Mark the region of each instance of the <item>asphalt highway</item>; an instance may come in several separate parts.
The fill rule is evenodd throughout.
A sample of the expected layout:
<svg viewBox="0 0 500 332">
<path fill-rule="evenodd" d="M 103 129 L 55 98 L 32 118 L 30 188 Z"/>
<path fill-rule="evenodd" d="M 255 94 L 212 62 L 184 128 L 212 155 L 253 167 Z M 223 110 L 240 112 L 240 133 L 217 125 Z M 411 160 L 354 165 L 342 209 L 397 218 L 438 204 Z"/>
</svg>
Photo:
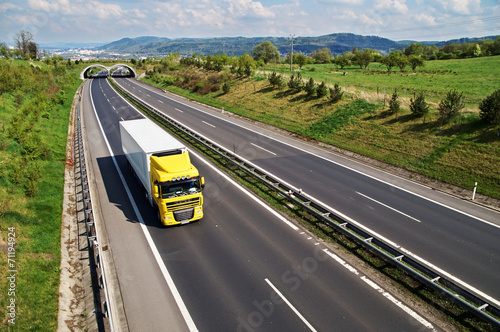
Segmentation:
<svg viewBox="0 0 500 332">
<path fill-rule="evenodd" d="M 99 189 L 99 202 L 113 255 L 130 331 L 176 330 L 225 331 L 396 331 L 419 331 L 433 328 L 432 323 L 407 305 L 403 299 L 397 299 L 355 268 L 347 264 L 321 243 L 243 189 L 195 152 L 191 151 L 191 160 L 206 180 L 204 211 L 205 216 L 201 221 L 178 227 L 163 228 L 156 219 L 153 209 L 149 206 L 138 183 L 129 172 L 121 147 L 118 122 L 122 120 L 138 119 L 143 117 L 113 91 L 106 79 L 96 79 L 88 83 L 88 90 L 92 97 L 84 97 L 95 106 L 84 108 L 84 117 L 92 162 Z M 175 286 L 173 290 L 162 269 L 167 270 Z M 183 302 L 180 306 L 176 292 Z"/>
<path fill-rule="evenodd" d="M 133 79 L 116 79 L 122 87 L 142 100 L 206 137 L 232 151 L 290 184 L 365 227 L 372 233 L 404 251 L 409 255 L 437 269 L 443 274 L 480 296 L 500 307 L 500 287 L 498 282 L 500 267 L 500 213 L 433 191 L 427 188 L 421 188 L 379 171 L 358 166 L 346 167 L 340 164 L 347 162 L 332 154 L 325 154 L 299 142 L 290 140 L 233 118 L 180 98 L 173 97 Z"/>
</svg>

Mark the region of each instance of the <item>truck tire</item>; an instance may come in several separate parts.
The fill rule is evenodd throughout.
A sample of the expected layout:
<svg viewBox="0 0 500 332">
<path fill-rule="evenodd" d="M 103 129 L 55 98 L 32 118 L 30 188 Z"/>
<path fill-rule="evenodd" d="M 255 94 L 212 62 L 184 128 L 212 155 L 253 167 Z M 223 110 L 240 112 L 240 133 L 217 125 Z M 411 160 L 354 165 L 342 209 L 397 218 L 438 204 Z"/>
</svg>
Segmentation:
<svg viewBox="0 0 500 332">
<path fill-rule="evenodd" d="M 161 218 L 160 211 L 158 207 L 156 207 L 156 214 L 158 222 L 160 222 L 161 225 L 163 225 Z"/>
</svg>

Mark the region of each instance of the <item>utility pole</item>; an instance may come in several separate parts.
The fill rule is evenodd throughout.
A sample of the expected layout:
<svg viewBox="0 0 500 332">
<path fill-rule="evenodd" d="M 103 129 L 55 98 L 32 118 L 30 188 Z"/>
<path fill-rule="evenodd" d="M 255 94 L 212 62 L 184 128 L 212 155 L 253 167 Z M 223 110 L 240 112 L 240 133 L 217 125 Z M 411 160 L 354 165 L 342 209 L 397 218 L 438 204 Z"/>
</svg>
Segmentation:
<svg viewBox="0 0 500 332">
<path fill-rule="evenodd" d="M 290 34 L 291 40 L 291 56 L 290 71 L 292 71 L 293 59 L 293 39 L 295 35 L 294 34 Z"/>
</svg>

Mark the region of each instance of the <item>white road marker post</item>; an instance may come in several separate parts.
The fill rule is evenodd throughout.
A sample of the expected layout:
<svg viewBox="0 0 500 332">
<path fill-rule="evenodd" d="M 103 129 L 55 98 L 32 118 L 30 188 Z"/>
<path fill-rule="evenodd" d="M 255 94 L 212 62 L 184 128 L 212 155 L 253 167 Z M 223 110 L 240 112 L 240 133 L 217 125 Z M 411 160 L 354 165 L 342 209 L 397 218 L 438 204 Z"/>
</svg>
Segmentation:
<svg viewBox="0 0 500 332">
<path fill-rule="evenodd" d="M 474 190 L 473 191 L 472 200 L 476 199 L 475 198 L 476 191 L 477 187 L 477 182 L 475 182 Z"/>
</svg>

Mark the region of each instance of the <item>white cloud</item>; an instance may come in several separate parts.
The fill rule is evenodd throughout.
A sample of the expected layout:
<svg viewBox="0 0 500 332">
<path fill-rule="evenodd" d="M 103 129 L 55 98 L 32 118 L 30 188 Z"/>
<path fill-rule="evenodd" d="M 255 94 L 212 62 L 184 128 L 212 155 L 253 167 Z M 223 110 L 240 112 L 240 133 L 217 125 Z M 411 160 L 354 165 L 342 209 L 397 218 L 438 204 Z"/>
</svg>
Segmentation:
<svg viewBox="0 0 500 332">
<path fill-rule="evenodd" d="M 256 2 L 249 0 L 224 0 L 220 1 L 228 7 L 224 8 L 228 15 L 231 15 L 237 17 L 260 18 L 266 19 L 275 17 L 275 14 L 270 9 L 263 6 L 260 2 Z"/>
<path fill-rule="evenodd" d="M 11 3 L 3 3 L 1 4 L 0 5 L 0 12 L 4 12 L 8 10 L 16 9 L 19 7 Z"/>
<path fill-rule="evenodd" d="M 403 14 L 407 13 L 408 9 L 406 2 L 406 0 L 377 0 L 374 5 L 374 9 L 382 11 L 387 11 L 392 14 Z"/>
<path fill-rule="evenodd" d="M 112 19 L 120 19 L 125 13 L 119 5 L 111 4 L 104 4 L 100 2 L 96 1 L 91 1 L 89 6 L 88 4 L 86 9 L 91 9 L 88 14 L 95 14 L 98 18 L 103 19 L 111 18 Z"/>
<path fill-rule="evenodd" d="M 432 26 L 436 24 L 435 17 L 425 14 L 421 13 L 423 14 L 418 14 L 414 16 L 415 20 L 425 26 Z"/>
<path fill-rule="evenodd" d="M 344 10 L 339 13 L 340 14 L 333 15 L 334 18 L 340 20 L 356 20 L 358 17 L 356 13 L 354 11 L 350 10 Z"/>
<path fill-rule="evenodd" d="M 458 14 L 467 15 L 473 14 L 481 12 L 481 0 L 438 0 L 446 11 L 454 12 Z"/>
<path fill-rule="evenodd" d="M 360 5 L 364 3 L 364 0 L 316 0 L 315 2 L 319 4 L 326 5 Z"/>
</svg>

